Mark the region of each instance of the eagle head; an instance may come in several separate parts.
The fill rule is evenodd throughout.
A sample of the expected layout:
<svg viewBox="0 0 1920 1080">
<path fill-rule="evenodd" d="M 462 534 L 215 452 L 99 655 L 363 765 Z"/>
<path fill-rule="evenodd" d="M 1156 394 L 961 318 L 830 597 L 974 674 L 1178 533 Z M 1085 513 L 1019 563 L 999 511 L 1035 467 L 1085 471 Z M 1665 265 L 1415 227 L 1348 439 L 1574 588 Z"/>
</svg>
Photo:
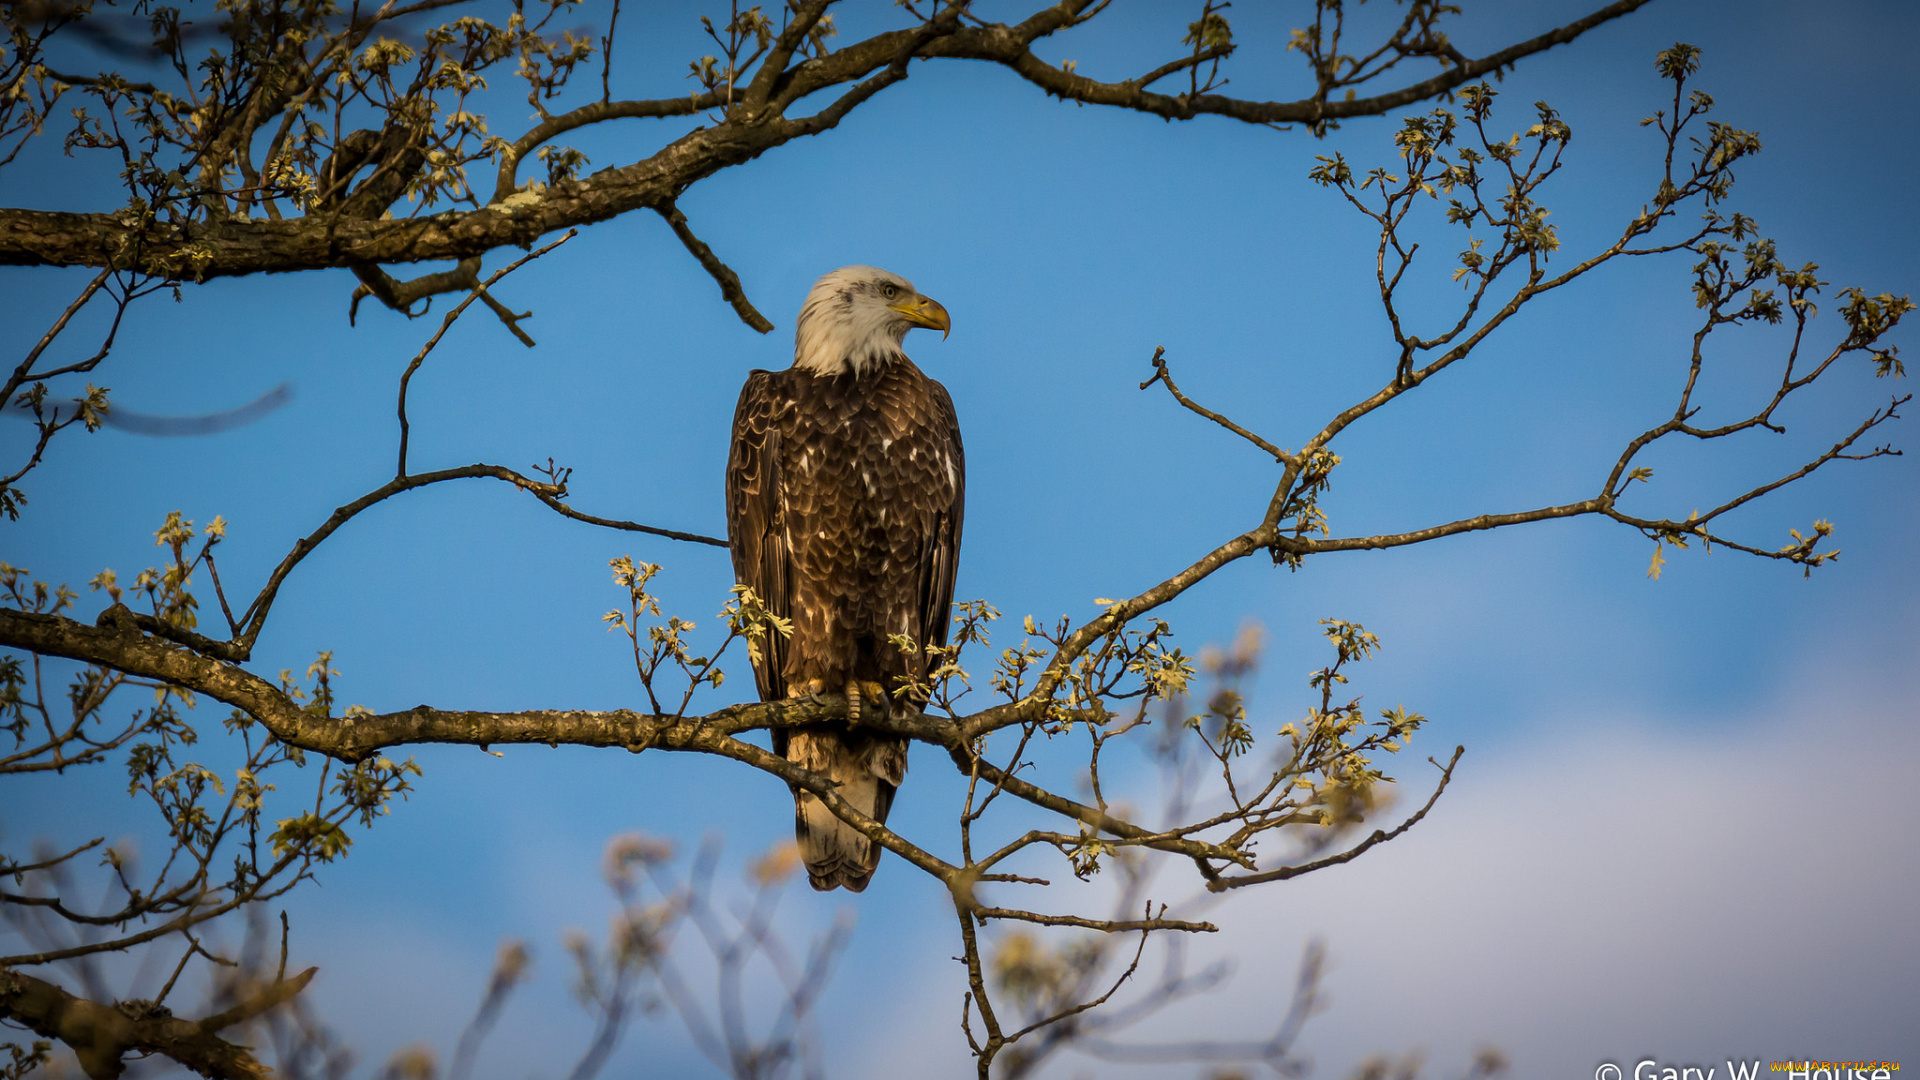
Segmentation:
<svg viewBox="0 0 1920 1080">
<path fill-rule="evenodd" d="M 795 366 L 824 377 L 852 371 L 856 376 L 888 360 L 905 357 L 900 344 L 908 330 L 917 327 L 940 329 L 944 336 L 950 327 L 948 313 L 941 304 L 919 293 L 905 278 L 874 267 L 857 265 L 838 269 L 821 277 L 812 288 L 797 318 Z"/>
</svg>

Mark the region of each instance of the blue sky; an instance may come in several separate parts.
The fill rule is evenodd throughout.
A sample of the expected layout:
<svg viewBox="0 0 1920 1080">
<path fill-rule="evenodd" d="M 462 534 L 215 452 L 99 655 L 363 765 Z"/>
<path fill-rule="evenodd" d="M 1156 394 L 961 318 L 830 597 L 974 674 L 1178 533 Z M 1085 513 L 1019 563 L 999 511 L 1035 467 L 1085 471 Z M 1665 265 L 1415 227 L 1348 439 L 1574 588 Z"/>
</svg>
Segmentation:
<svg viewBox="0 0 1920 1080">
<path fill-rule="evenodd" d="M 1606 522 L 1552 523 L 1391 552 L 1327 556 L 1292 574 L 1251 560 L 1215 576 L 1169 612 L 1189 649 L 1257 620 L 1269 634 L 1253 715 L 1269 730 L 1303 712 L 1324 616 L 1363 621 L 1387 646 L 1355 681 L 1370 703 L 1425 712 L 1419 755 L 1469 747 L 1454 791 L 1416 832 L 1353 866 L 1235 899 L 1217 948 L 1242 966 L 1233 988 L 1165 1021 L 1178 1031 L 1262 1024 L 1308 938 L 1328 940 L 1334 1005 L 1301 1043 L 1329 1076 L 1368 1052 L 1424 1049 L 1443 1074 L 1485 1042 L 1510 1050 L 1519 1076 L 1586 1075 L 1603 1059 L 1920 1058 L 1909 1007 L 1920 995 L 1916 840 L 1916 475 L 1911 456 L 1833 469 L 1735 518 L 1739 538 L 1774 547 L 1818 516 L 1835 521 L 1842 560 L 1812 577 L 1725 551 L 1673 553 L 1660 581 L 1645 576 L 1651 543 Z M 789 361 L 792 314 L 819 273 L 857 261 L 897 270 L 953 312 L 952 338 L 910 337 L 909 352 L 953 391 L 968 443 L 970 492 L 959 594 L 1044 617 L 1141 590 L 1259 517 L 1272 482 L 1270 462 L 1138 384 L 1163 345 L 1184 388 L 1283 445 L 1297 446 L 1330 415 L 1384 380 L 1395 358 L 1373 286 L 1368 224 L 1304 176 L 1316 153 L 1387 164 L 1391 120 L 1353 122 L 1324 141 L 1211 120 L 1184 124 L 1055 102 L 996 67 L 926 64 L 829 133 L 702 182 L 680 205 L 778 328 L 764 338 L 741 326 L 657 217 L 638 214 L 595 227 L 502 286 L 541 345 L 529 352 L 477 312 L 455 327 L 412 384 L 414 468 L 560 460 L 583 511 L 717 534 L 726 430 L 744 372 Z M 490 1073 L 558 1076 L 586 1026 L 566 997 L 562 928 L 601 929 L 612 907 L 596 875 L 604 840 L 629 829 L 691 839 L 713 830 L 744 855 L 786 835 L 789 797 L 778 783 L 718 761 L 578 750 L 423 749 L 420 791 L 293 903 L 296 951 L 327 967 L 312 996 L 371 1063 L 408 1042 L 450 1047 L 504 935 L 533 944 L 537 978 L 506 1016 Z M 229 521 L 225 580 L 255 582 L 302 533 L 391 474 L 395 380 L 435 324 L 371 309 L 346 326 L 351 277 L 345 271 L 217 282 L 143 304 L 98 379 L 130 410 L 189 413 L 230 406 L 291 381 L 295 401 L 258 425 L 209 438 L 158 440 L 112 432 L 58 442 L 0 556 L 69 583 L 153 561 L 150 534 L 168 510 Z M 1678 39 L 1700 44 L 1718 119 L 1759 130 L 1767 150 L 1741 168 L 1733 204 L 1837 287 L 1911 293 L 1920 274 L 1913 193 L 1920 9 L 1898 3 L 1658 2 L 1508 75 L 1495 129 L 1526 127 L 1536 98 L 1559 107 L 1574 131 L 1565 174 L 1544 193 L 1570 256 L 1597 247 L 1645 202 L 1659 146 L 1636 121 L 1667 103 L 1651 57 Z M 632 707 L 640 688 L 598 616 L 618 602 L 605 563 L 619 553 L 666 564 L 659 590 L 671 610 L 710 625 L 731 578 L 724 554 L 567 523 L 502 485 L 471 482 L 392 499 L 343 530 L 292 579 L 259 646 L 257 671 L 304 667 L 318 648 L 334 649 L 344 698 L 373 707 Z M 1695 318 L 1684 260 L 1609 268 L 1508 327 L 1463 367 L 1345 434 L 1329 512 L 1337 533 L 1386 531 L 1585 497 L 1625 441 L 1669 412 Z M 786 897 L 796 940 L 850 904 L 861 923 L 824 1007 L 834 1074 L 966 1071 L 949 909 L 938 888 L 894 861 L 863 897 Z M 1834 438 L 1892 391 L 1858 364 L 1786 414 L 1789 434 L 1658 455 L 1641 508 L 1678 517 Z M 118 781 L 107 773 L 0 792 L 6 843 L 126 829 Z M 1188 10 L 1123 4 L 1045 55 L 1115 79 L 1172 55 Z M 701 51 L 690 14 L 641 9 L 619 48 L 633 95 L 678 94 L 683 61 Z M 1300 73 L 1282 50 L 1294 8 L 1236 6 L 1232 93 L 1297 97 Z M 83 282 L 82 273 L 0 270 L 5 340 L 18 352 Z M 894 823 L 938 850 L 950 846 L 957 787 L 931 753 L 915 759 Z M 46 155 L 0 177 L 6 202 L 63 209 L 106 205 L 81 163 Z M 1583 4 L 1473 3 L 1454 36 L 1473 55 L 1569 20 Z M 1726 409 L 1760 392 L 1780 338 L 1750 331 L 1715 345 L 1711 391 Z M 612 1067 L 697 1063 L 671 1020 L 637 1024 Z M 671 136 L 637 123 L 579 143 L 600 168 Z M 876 4 L 841 13 L 846 38 L 892 17 Z M 1436 313 L 1457 296 L 1437 259 L 1423 295 Z"/>
</svg>

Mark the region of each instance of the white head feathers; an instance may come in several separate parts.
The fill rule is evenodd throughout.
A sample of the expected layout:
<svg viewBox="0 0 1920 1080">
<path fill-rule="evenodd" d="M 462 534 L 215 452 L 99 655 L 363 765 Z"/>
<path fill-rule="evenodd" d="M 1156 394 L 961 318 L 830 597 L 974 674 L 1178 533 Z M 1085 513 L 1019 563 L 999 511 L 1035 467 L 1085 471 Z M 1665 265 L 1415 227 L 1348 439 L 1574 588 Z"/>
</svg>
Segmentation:
<svg viewBox="0 0 1920 1080">
<path fill-rule="evenodd" d="M 796 322 L 795 366 L 822 377 L 850 371 L 857 376 L 887 361 L 905 357 L 900 344 L 908 330 L 917 326 L 947 331 L 949 323 L 945 309 L 936 302 L 917 293 L 910 281 L 875 267 L 854 265 L 838 269 L 820 278 L 809 293 Z"/>
</svg>

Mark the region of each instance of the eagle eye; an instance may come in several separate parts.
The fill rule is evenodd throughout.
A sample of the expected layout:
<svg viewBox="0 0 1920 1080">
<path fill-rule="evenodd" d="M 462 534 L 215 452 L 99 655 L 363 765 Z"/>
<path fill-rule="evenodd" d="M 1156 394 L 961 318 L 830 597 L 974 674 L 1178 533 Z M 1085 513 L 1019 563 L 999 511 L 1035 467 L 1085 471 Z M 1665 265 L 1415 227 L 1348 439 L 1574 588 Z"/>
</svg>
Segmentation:
<svg viewBox="0 0 1920 1080">
<path fill-rule="evenodd" d="M 895 298 L 898 292 L 897 288 L 894 284 L 888 283 L 883 285 L 882 290 L 885 297 L 889 300 Z"/>
</svg>

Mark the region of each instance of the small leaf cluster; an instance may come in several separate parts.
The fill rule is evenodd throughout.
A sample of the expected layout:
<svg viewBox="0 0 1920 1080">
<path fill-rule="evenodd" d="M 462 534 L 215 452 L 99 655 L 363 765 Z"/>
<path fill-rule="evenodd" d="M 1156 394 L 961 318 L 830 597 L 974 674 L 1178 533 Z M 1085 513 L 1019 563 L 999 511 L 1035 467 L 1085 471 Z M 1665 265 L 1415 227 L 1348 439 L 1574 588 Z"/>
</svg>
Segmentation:
<svg viewBox="0 0 1920 1080">
<path fill-rule="evenodd" d="M 1841 291 L 1843 301 L 1840 311 L 1849 328 L 1849 334 L 1842 346 L 1843 350 L 1867 352 L 1875 370 L 1876 377 L 1904 377 L 1905 371 L 1897 345 L 1881 343 L 1881 339 L 1897 327 L 1902 317 L 1914 311 L 1916 305 L 1909 297 L 1883 293 L 1869 297 L 1860 289 L 1851 287 Z"/>
<path fill-rule="evenodd" d="M 1561 246 L 1558 234 L 1537 194 L 1542 185 L 1559 170 L 1572 130 L 1547 102 L 1535 103 L 1536 122 L 1527 129 L 1497 140 L 1487 129 L 1498 91 L 1485 82 L 1467 86 L 1458 93 L 1472 137 L 1463 141 L 1460 116 L 1446 107 L 1406 118 L 1393 138 L 1405 171 L 1374 167 L 1356 184 L 1353 168 L 1340 153 L 1319 156 L 1308 177 L 1320 185 L 1337 189 L 1349 202 L 1381 227 L 1383 256 L 1390 247 L 1398 256 L 1402 270 L 1414 254 L 1400 239 L 1400 229 L 1421 195 L 1436 201 L 1448 195 L 1445 220 L 1467 230 L 1467 245 L 1452 276 L 1470 288 L 1483 287 L 1509 265 L 1525 259 L 1536 270 Z M 1474 235 L 1476 226 L 1492 231 L 1499 240 L 1488 250 L 1485 237 Z M 1400 278 L 1397 273 L 1380 284 L 1389 295 Z"/>
<path fill-rule="evenodd" d="M 31 32 L 25 20 L 6 20 L 15 46 L 0 66 L 0 136 L 38 133 L 61 97 L 80 95 L 65 142 L 67 150 L 104 150 L 119 157 L 128 201 L 121 220 L 166 241 L 164 257 L 146 249 L 129 252 L 128 266 L 170 279 L 195 278 L 209 253 L 173 241 L 189 223 L 326 211 L 367 218 L 384 216 L 399 199 L 414 204 L 414 213 L 455 203 L 479 205 L 467 171 L 477 161 L 513 153 L 510 144 L 492 134 L 473 97 L 488 89 L 488 72 L 509 61 L 539 116 L 595 50 L 590 37 L 576 30 L 550 31 L 552 23 L 575 9 L 577 0 L 514 0 L 503 23 L 465 16 L 405 37 L 387 32 L 386 11 L 343 14 L 335 0 L 221 0 L 218 25 L 183 19 L 180 8 L 157 4 L 150 11 L 154 51 L 178 76 L 163 86 L 132 81 L 113 71 L 68 86 L 45 74 L 58 30 L 92 20 L 108 35 L 122 16 L 94 12 L 90 4 L 62 4 L 64 17 Z M 573 176 L 586 158 L 563 148 L 547 158 L 550 184 Z"/>
<path fill-rule="evenodd" d="M 1061 734 L 1084 722 L 1100 725 L 1113 718 L 1112 703 L 1132 701 L 1142 710 L 1152 702 L 1171 699 L 1182 691 L 1191 675 L 1191 663 L 1177 648 L 1167 645 L 1174 632 L 1168 623 L 1155 617 L 1138 624 L 1116 620 L 1110 629 L 1065 664 L 1049 659 L 1046 670 L 1057 675 L 1042 726 L 1049 734 Z M 1075 629 L 1072 619 L 1062 615 L 1051 628 L 1043 628 L 1029 616 L 1022 623 L 1029 637 L 1002 654 L 994 685 L 1002 694 L 1018 692 L 1040 656 L 1058 657 Z M 1094 600 L 1112 615 L 1118 602 L 1106 598 Z M 1051 648 L 1042 651 L 1032 644 L 1035 637 Z"/>
<path fill-rule="evenodd" d="M 89 433 L 98 431 L 103 422 L 103 416 L 111 411 L 107 388 L 87 384 L 81 397 L 69 403 L 53 404 L 48 403 L 49 389 L 44 379 L 37 379 L 14 395 L 11 405 L 30 414 L 36 429 L 37 439 L 25 465 L 11 475 L 0 477 L 0 512 L 10 520 L 18 520 L 21 508 L 28 502 L 27 496 L 17 485 L 23 476 L 37 466 L 48 444 L 56 434 L 78 423 Z M 90 369 L 94 361 L 68 366 L 62 372 Z M 20 374 L 7 385 L 15 386 L 26 373 L 24 365 Z M 0 394 L 0 408 L 8 407 L 4 394 Z"/>
<path fill-rule="evenodd" d="M 99 839 L 27 870 L 19 860 L 0 856 L 23 886 L 17 902 L 31 906 L 40 933 L 62 938 L 49 922 L 78 921 L 101 930 L 87 934 L 79 954 L 124 950 L 194 932 L 195 927 L 281 895 L 345 853 L 352 842 L 346 826 L 355 818 L 364 828 L 408 793 L 419 766 L 378 756 L 349 766 L 327 761 L 305 775 L 311 791 L 288 807 L 278 790 L 311 766 L 305 753 L 272 737 L 254 719 L 235 709 L 223 723 L 235 739 L 204 747 L 191 718 L 197 698 L 183 687 L 91 666 L 77 666 L 66 679 L 65 717 L 59 716 L 42 684 L 64 663 L 34 656 L 30 667 L 8 656 L 0 665 L 0 709 L 16 747 L 0 758 L 0 774 L 53 770 L 121 757 L 129 795 L 152 812 L 163 846 L 156 870 L 143 875 L 137 850 L 129 841 L 101 848 Z M 171 569 L 152 572 L 158 616 L 179 627 L 178 613 L 194 610 L 187 588 L 196 533 L 191 523 L 173 514 L 157 535 L 172 556 Z M 331 655 L 322 652 L 301 681 L 282 671 L 282 689 L 316 716 L 331 716 L 335 701 Z M 18 567 L 0 566 L 0 587 L 17 608 L 52 612 L 72 604 L 71 590 L 37 588 Z M 96 847 L 107 886 L 104 898 L 83 916 L 68 911 L 64 899 L 73 893 L 72 859 Z M 123 721 L 107 720 L 118 690 L 147 690 L 152 698 Z M 225 769 L 198 755 L 236 752 L 239 760 Z M 110 575 L 98 584 L 118 598 Z M 271 811 L 286 808 L 294 813 L 276 819 Z M 189 949 L 188 961 L 205 950 Z"/>
<path fill-rule="evenodd" d="M 1284 771 L 1299 799 L 1294 806 L 1314 812 L 1321 826 L 1331 827 L 1361 822 L 1376 800 L 1376 784 L 1390 778 L 1374 765 L 1372 754 L 1399 752 L 1426 719 L 1399 706 L 1378 712 L 1378 721 L 1368 721 L 1358 697 L 1336 704 L 1333 697 L 1334 688 L 1348 683 L 1344 668 L 1379 652 L 1379 638 L 1358 624 L 1338 619 L 1324 619 L 1325 636 L 1335 649 L 1335 662 L 1313 673 L 1308 684 L 1321 692 L 1321 700 L 1299 724 L 1287 724 L 1279 733 L 1289 742 L 1289 759 Z"/>
<path fill-rule="evenodd" d="M 627 609 L 608 611 L 602 618 L 609 632 L 618 629 L 629 638 L 634 664 L 654 713 L 665 712 L 656 690 L 665 691 L 659 680 L 664 672 L 676 671 L 685 682 L 672 715 L 682 716 L 701 687 L 720 688 L 726 677 L 719 660 L 736 640 L 743 640 L 754 663 L 770 653 L 771 635 L 790 636 L 791 621 L 773 614 L 749 587 L 737 586 L 720 614 L 728 632 L 711 655 L 696 655 L 689 637 L 697 628 L 694 622 L 674 616 L 642 628 L 643 616 L 661 617 L 659 599 L 648 590 L 649 583 L 662 569 L 657 563 L 636 563 L 624 554 L 610 561 L 614 583 L 627 591 Z"/>
<path fill-rule="evenodd" d="M 961 653 L 970 645 L 991 646 L 990 625 L 1000 617 L 1000 612 L 982 599 L 953 603 L 948 643 L 944 645 L 931 642 L 921 645 L 908 635 L 890 635 L 888 640 L 908 661 L 908 674 L 896 677 L 891 693 L 896 699 L 909 703 L 924 703 L 949 715 L 958 715 L 958 702 L 972 690 L 970 675 L 960 662 Z"/>
</svg>

